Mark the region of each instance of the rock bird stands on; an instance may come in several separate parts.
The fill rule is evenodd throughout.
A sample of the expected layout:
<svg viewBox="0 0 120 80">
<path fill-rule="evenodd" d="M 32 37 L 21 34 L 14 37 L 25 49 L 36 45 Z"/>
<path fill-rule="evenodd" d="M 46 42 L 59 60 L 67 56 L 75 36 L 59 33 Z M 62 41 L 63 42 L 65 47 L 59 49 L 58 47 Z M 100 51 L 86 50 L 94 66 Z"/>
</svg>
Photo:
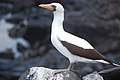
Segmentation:
<svg viewBox="0 0 120 80">
<path fill-rule="evenodd" d="M 53 45 L 58 51 L 69 59 L 70 63 L 70 64 L 67 70 L 70 70 L 73 65 L 72 64 L 77 62 L 92 63 L 103 62 L 101 63 L 111 64 L 115 66 L 119 66 L 119 65 L 112 62 L 113 61 L 108 60 L 99 52 L 95 49 L 85 40 L 69 33 L 65 31 L 64 31 L 63 27 L 64 15 L 64 9 L 62 5 L 58 3 L 52 3 L 50 4 L 40 4 L 39 7 L 45 8 L 51 11 L 53 11 L 54 17 L 52 24 L 51 40 L 51 41 Z"/>
</svg>

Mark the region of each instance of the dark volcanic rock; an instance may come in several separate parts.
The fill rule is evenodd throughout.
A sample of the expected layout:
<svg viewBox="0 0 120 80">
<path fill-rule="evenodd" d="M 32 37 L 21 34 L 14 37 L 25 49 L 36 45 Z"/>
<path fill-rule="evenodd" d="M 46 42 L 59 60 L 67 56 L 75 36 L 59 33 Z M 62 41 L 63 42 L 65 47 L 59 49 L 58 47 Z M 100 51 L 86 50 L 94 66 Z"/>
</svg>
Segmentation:
<svg viewBox="0 0 120 80">
<path fill-rule="evenodd" d="M 34 0 L 26 0 L 22 1 L 20 0 L 16 0 L 16 2 L 14 3 L 12 12 L 14 13 L 15 12 L 23 11 L 28 8 L 32 6 L 34 4 L 33 1 Z M 18 6 L 18 4 L 19 4 L 19 5 Z"/>
<path fill-rule="evenodd" d="M 33 45 L 38 42 L 38 44 L 39 46 L 43 44 L 46 44 L 48 40 L 47 38 L 48 34 L 48 29 L 44 27 L 43 28 L 37 27 L 29 27 L 25 30 L 27 31 L 24 33 L 23 39 L 24 38 L 29 41 L 29 44 L 30 42 L 32 46 Z M 46 39 L 47 39 L 47 40 L 46 41 Z"/>
<path fill-rule="evenodd" d="M 8 19 L 5 21 L 16 24 L 20 24 L 23 20 L 24 18 L 23 17 L 19 15 L 20 16 L 16 16 Z"/>
<path fill-rule="evenodd" d="M 5 59 L 14 59 L 14 53 L 13 55 L 12 51 L 8 50 L 8 51 L 1 53 L 0 54 L 0 58 Z"/>
</svg>

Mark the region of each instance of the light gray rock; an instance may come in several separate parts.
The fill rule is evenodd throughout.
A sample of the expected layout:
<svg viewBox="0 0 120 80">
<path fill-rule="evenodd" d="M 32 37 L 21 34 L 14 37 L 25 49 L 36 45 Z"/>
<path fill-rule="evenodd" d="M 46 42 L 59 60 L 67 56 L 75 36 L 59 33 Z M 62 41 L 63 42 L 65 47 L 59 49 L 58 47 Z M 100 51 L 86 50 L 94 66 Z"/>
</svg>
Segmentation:
<svg viewBox="0 0 120 80">
<path fill-rule="evenodd" d="M 96 72 L 89 74 L 83 77 L 83 80 L 104 80 L 103 77 Z"/>
<path fill-rule="evenodd" d="M 74 73 L 71 71 L 67 71 L 55 74 L 54 73 L 56 70 L 51 69 L 42 67 L 33 67 L 29 69 L 24 73 L 20 76 L 19 80 L 81 80 L 80 77 L 79 77 Z"/>
</svg>

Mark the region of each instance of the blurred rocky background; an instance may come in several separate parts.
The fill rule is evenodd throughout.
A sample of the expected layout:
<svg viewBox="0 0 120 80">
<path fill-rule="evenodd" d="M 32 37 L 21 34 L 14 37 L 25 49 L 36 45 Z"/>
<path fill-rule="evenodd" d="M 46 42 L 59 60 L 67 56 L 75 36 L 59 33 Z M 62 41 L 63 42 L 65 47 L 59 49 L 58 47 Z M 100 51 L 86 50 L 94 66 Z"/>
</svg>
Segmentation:
<svg viewBox="0 0 120 80">
<path fill-rule="evenodd" d="M 52 19 L 53 14 L 49 11 L 38 7 L 39 4 L 44 3 L 59 2 L 63 4 L 65 8 L 65 17 L 64 26 L 65 30 L 73 34 L 83 38 L 90 42 L 95 48 L 108 58 L 120 64 L 120 0 L 22 0 L 24 1 L 18 0 L 0 0 L 0 80 L 17 80 L 20 75 L 27 69 L 34 66 L 42 66 L 55 69 L 56 68 L 67 68 L 69 64 L 69 61 L 57 51 L 56 50 L 51 44 L 50 39 L 50 34 Z M 98 71 L 106 69 L 113 67 L 114 66 L 99 63 L 97 64 L 91 64 L 77 63 L 75 69 L 83 75 L 94 71 Z"/>
</svg>

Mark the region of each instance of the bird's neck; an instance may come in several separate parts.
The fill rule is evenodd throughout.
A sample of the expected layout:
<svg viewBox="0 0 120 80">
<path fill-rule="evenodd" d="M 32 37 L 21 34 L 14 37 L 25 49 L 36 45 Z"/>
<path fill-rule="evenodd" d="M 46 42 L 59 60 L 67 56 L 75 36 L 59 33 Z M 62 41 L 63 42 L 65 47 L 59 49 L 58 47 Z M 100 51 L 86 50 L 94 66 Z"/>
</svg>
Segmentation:
<svg viewBox="0 0 120 80">
<path fill-rule="evenodd" d="M 64 12 L 61 12 L 57 13 L 59 12 L 54 12 L 54 18 L 52 24 L 52 31 L 59 31 L 57 30 L 62 31 L 64 31 L 63 26 L 64 16 Z"/>
</svg>

